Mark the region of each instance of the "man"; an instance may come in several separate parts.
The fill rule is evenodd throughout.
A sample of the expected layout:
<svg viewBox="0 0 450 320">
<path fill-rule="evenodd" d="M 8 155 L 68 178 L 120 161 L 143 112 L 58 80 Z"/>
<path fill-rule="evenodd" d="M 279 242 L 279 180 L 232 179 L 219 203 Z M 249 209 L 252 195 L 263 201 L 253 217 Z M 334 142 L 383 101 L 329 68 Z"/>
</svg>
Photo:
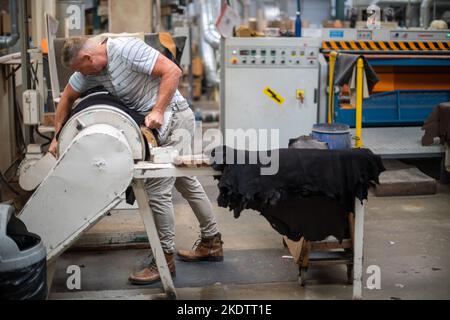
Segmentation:
<svg viewBox="0 0 450 320">
<path fill-rule="evenodd" d="M 165 137 L 159 142 L 161 146 L 181 147 L 171 139 L 177 129 L 189 131 L 192 138 L 195 124 L 193 112 L 177 89 L 181 72 L 177 65 L 141 40 L 129 37 L 108 38 L 100 42 L 97 40 L 78 37 L 66 40 L 62 53 L 63 64 L 74 72 L 62 95 L 56 111 L 55 122 L 55 129 L 57 133 L 70 115 L 71 106 L 82 93 L 99 85 L 103 85 L 107 91 L 121 100 L 125 106 L 145 115 L 145 125 L 151 129 L 159 129 L 163 124 L 166 111 L 172 110 L 171 124 Z M 174 249 L 175 228 L 172 198 L 173 185 L 190 204 L 200 224 L 201 238 L 192 251 L 179 251 L 177 256 L 186 261 L 223 261 L 223 253 L 221 235 L 218 231 L 211 204 L 198 180 L 194 177 L 147 179 L 145 184 L 150 206 L 153 212 L 161 244 L 171 273 L 175 276 Z M 154 259 L 147 267 L 130 276 L 129 281 L 134 284 L 148 284 L 161 280 Z M 56 135 L 49 148 L 49 152 L 56 155 L 57 144 Z"/>
</svg>

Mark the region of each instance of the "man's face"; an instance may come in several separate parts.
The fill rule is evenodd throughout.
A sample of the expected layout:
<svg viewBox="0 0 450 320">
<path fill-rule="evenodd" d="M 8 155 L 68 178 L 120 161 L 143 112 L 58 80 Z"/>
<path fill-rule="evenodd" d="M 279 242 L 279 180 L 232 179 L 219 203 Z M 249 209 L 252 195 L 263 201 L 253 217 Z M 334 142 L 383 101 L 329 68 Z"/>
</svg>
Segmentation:
<svg viewBox="0 0 450 320">
<path fill-rule="evenodd" d="M 101 69 L 95 58 L 93 54 L 85 53 L 81 52 L 79 56 L 75 61 L 70 67 L 72 71 L 77 71 L 86 76 L 91 75 L 96 75 L 100 73 Z"/>
</svg>

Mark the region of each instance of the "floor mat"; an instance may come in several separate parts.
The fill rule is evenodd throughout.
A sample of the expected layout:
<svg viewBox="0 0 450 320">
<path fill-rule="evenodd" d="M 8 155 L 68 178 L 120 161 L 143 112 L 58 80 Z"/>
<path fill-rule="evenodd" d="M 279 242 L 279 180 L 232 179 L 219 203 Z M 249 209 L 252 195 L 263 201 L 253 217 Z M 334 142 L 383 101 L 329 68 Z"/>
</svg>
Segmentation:
<svg viewBox="0 0 450 320">
<path fill-rule="evenodd" d="M 298 273 L 298 269 L 292 259 L 283 259 L 282 255 L 288 255 L 287 250 L 279 249 L 263 249 L 259 250 L 246 250 L 226 251 L 224 262 L 184 262 L 176 259 L 176 269 L 177 275 L 174 279 L 175 287 L 203 287 L 217 283 L 226 284 L 245 284 L 296 281 Z M 51 292 L 70 292 L 66 283 L 71 275 L 66 272 L 69 266 L 74 265 L 80 266 L 81 280 L 81 291 L 108 290 L 121 290 L 137 288 L 146 288 L 161 287 L 160 283 L 137 287 L 128 283 L 128 277 L 130 273 L 146 263 L 149 254 L 149 250 L 121 250 L 117 251 L 85 252 L 69 252 L 62 255 L 58 260 Z"/>
</svg>

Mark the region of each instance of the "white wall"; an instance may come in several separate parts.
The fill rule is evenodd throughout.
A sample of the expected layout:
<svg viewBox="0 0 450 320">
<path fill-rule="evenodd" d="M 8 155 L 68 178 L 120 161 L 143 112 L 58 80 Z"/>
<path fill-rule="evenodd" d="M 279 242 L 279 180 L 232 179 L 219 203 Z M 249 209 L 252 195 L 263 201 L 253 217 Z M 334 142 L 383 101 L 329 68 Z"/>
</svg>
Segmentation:
<svg viewBox="0 0 450 320">
<path fill-rule="evenodd" d="M 318 28 L 321 26 L 323 20 L 328 20 L 330 17 L 330 0 L 302 0 L 302 20 L 308 20 L 311 24 L 315 24 Z M 287 12 L 289 16 L 294 17 L 296 13 L 297 9 L 297 0 L 292 0 L 287 2 Z"/>
<path fill-rule="evenodd" d="M 147 0 L 109 0 L 108 4 L 109 6 L 109 32 L 116 33 L 127 32 L 131 33 L 138 32 L 143 32 L 147 33 L 151 31 L 152 22 L 151 17 L 152 8 L 151 7 L 151 1 Z"/>
<path fill-rule="evenodd" d="M 330 11 L 330 0 L 302 0 L 302 19 L 309 20 L 311 24 L 316 24 L 319 28 L 323 20 L 329 19 Z M 297 0 L 281 0 L 277 1 L 263 0 L 252 0 L 251 3 L 249 12 L 252 17 L 257 17 L 257 8 L 265 3 L 271 4 L 277 6 L 283 12 L 287 14 L 290 18 L 295 18 L 297 9 Z"/>
</svg>

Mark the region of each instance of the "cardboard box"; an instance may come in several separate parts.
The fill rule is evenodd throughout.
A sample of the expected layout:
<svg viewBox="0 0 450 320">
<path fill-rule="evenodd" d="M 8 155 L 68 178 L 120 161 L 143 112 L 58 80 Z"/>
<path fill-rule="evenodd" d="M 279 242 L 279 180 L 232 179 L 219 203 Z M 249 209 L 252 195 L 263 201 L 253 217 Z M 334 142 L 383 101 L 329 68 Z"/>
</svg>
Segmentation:
<svg viewBox="0 0 450 320">
<path fill-rule="evenodd" d="M 2 12 L 2 34 L 7 35 L 11 34 L 11 18 L 9 14 L 5 12 Z"/>
<path fill-rule="evenodd" d="M 54 112 L 50 113 L 44 113 L 44 116 L 42 124 L 44 126 L 54 126 L 55 120 L 55 114 Z"/>
<path fill-rule="evenodd" d="M 192 94 L 194 99 L 199 99 L 201 97 L 202 93 L 202 80 L 200 79 L 194 79 L 193 83 Z"/>
<path fill-rule="evenodd" d="M 11 26 L 11 17 L 9 13 L 3 11 L 1 14 L 0 23 L 0 34 L 5 35 L 10 35 L 12 31 Z M 30 37 L 32 34 L 32 20 L 30 17 L 28 20 L 28 31 Z"/>
<path fill-rule="evenodd" d="M 258 30 L 258 22 L 256 18 L 249 18 L 249 27 L 251 31 L 257 32 Z"/>
<path fill-rule="evenodd" d="M 202 77 L 204 72 L 203 67 L 203 62 L 200 56 L 195 56 L 192 61 L 192 72 L 194 77 Z"/>
<path fill-rule="evenodd" d="M 236 37 L 251 37 L 253 33 L 252 31 L 249 27 L 242 25 L 240 25 L 236 30 Z"/>
</svg>

